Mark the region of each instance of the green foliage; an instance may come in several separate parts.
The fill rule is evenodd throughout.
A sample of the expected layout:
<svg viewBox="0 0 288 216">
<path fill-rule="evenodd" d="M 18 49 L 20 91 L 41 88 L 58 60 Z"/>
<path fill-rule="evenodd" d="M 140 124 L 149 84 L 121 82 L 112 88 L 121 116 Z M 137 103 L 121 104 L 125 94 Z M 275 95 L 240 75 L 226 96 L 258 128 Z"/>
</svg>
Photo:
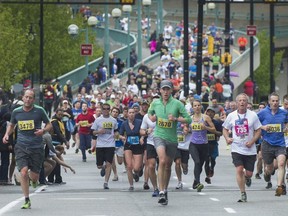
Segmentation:
<svg viewBox="0 0 288 216">
<path fill-rule="evenodd" d="M 258 90 L 259 98 L 262 96 L 268 95 L 270 92 L 270 40 L 268 36 L 267 38 L 267 32 L 263 31 L 259 33 L 258 32 L 257 37 L 259 41 L 260 49 L 260 65 L 254 73 L 255 79 L 256 82 L 258 86 Z M 284 51 L 280 50 L 282 51 L 275 52 L 274 61 L 274 80 L 276 79 L 279 74 L 279 70 L 278 69 L 282 59 L 284 52 Z"/>
<path fill-rule="evenodd" d="M 0 50 L 2 59 L 0 59 L 0 69 L 5 78 L 0 81 L 0 85 L 5 86 L 9 86 L 20 81 L 24 77 L 29 77 L 29 74 L 34 74 L 37 80 L 40 72 L 39 60 L 40 62 L 40 30 L 39 26 L 40 14 L 40 7 L 36 4 L 8 4 L 6 5 L 0 5 L 0 23 L 0 42 L 1 40 Z M 56 78 L 80 66 L 85 64 L 85 57 L 80 56 L 80 44 L 85 42 L 85 34 L 81 33 L 76 39 L 72 39 L 68 32 L 68 26 L 73 23 L 78 25 L 79 29 L 83 29 L 87 27 L 80 14 L 73 19 L 70 8 L 66 5 L 44 5 L 44 50 L 43 54 L 44 64 L 44 78 Z M 96 59 L 102 55 L 102 51 L 97 44 L 94 43 L 94 49 L 93 56 L 89 57 L 89 61 Z M 89 38 L 89 42 L 95 41 L 95 33 L 90 30 Z M 32 25 L 32 32 L 35 36 L 33 40 L 29 40 L 27 36 L 30 30 Z"/>
</svg>

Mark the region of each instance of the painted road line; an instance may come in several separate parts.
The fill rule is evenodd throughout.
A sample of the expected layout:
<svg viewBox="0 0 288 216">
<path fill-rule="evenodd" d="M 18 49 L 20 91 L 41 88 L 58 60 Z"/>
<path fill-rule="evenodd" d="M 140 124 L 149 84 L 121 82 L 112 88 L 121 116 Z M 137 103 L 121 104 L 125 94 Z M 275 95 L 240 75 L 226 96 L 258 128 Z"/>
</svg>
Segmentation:
<svg viewBox="0 0 288 216">
<path fill-rule="evenodd" d="M 221 201 L 220 200 L 216 198 L 208 198 L 211 200 L 217 202 Z"/>
<path fill-rule="evenodd" d="M 236 213 L 236 211 L 234 209 L 230 208 L 224 208 L 224 210 L 225 210 L 229 213 Z"/>
</svg>

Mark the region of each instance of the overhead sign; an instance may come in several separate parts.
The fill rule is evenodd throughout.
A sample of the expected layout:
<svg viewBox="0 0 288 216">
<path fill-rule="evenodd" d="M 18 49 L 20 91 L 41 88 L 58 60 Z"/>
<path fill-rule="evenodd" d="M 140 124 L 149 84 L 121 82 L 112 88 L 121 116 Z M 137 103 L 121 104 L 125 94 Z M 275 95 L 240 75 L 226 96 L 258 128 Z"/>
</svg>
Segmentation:
<svg viewBox="0 0 288 216">
<path fill-rule="evenodd" d="M 247 36 L 256 36 L 257 32 L 257 26 L 255 25 L 248 25 L 246 30 Z"/>
<path fill-rule="evenodd" d="M 81 56 L 92 56 L 93 52 L 93 48 L 92 44 L 81 44 Z"/>
</svg>

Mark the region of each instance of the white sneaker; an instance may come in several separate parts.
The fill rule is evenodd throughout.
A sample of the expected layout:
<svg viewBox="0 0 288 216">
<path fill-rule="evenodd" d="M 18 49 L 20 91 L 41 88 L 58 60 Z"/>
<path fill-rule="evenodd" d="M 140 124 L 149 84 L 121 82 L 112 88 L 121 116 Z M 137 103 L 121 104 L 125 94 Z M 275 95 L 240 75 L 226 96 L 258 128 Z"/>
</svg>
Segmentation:
<svg viewBox="0 0 288 216">
<path fill-rule="evenodd" d="M 183 186 L 182 182 L 178 182 L 178 185 L 177 183 L 176 189 L 183 189 Z"/>
</svg>

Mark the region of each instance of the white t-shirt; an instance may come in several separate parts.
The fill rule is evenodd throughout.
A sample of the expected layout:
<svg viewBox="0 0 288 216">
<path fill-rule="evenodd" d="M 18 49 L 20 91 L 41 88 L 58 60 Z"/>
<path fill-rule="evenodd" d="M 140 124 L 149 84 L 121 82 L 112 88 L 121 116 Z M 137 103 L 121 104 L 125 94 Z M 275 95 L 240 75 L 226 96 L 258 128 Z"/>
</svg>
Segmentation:
<svg viewBox="0 0 288 216">
<path fill-rule="evenodd" d="M 153 136 L 154 132 L 154 129 L 156 125 L 156 122 L 153 122 L 149 119 L 148 114 L 145 114 L 142 121 L 141 128 L 141 129 L 145 129 L 146 130 L 150 128 L 153 128 L 153 132 L 148 135 L 147 140 L 147 144 L 153 145 L 154 146 Z"/>
<path fill-rule="evenodd" d="M 231 97 L 232 91 L 231 85 L 227 84 L 223 84 L 222 87 L 223 87 L 223 91 L 222 95 L 227 98 Z"/>
<path fill-rule="evenodd" d="M 135 84 L 132 85 L 133 84 L 128 85 L 127 90 L 127 91 L 131 90 L 134 95 L 138 95 L 139 91 L 138 86 Z"/>
<path fill-rule="evenodd" d="M 245 143 L 249 141 L 253 138 L 254 132 L 254 131 L 258 129 L 262 126 L 258 117 L 256 113 L 252 111 L 248 110 L 245 114 L 239 114 L 236 109 L 235 111 L 234 111 L 228 115 L 225 121 L 222 126 L 227 129 L 232 131 L 233 143 L 232 141 L 231 148 L 231 152 L 235 152 L 244 155 L 255 155 L 257 154 L 255 142 L 250 148 L 246 147 Z"/>
</svg>

